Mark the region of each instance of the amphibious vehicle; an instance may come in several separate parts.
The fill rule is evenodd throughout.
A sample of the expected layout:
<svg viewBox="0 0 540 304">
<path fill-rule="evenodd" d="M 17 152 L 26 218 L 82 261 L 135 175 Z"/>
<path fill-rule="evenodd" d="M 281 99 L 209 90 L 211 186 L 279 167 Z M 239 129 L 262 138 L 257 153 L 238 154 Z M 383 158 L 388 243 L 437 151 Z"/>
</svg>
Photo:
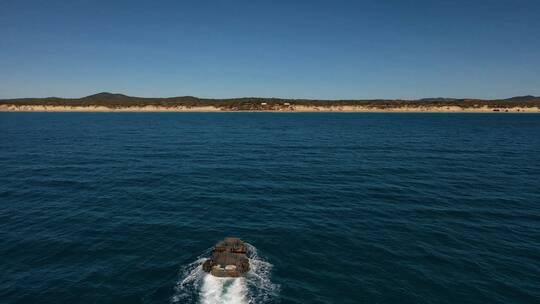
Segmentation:
<svg viewBox="0 0 540 304">
<path fill-rule="evenodd" d="M 247 257 L 247 247 L 245 243 L 238 238 L 232 237 L 228 237 L 216 244 L 212 251 L 211 257 L 203 263 L 202 267 L 204 271 L 218 277 L 238 277 L 242 276 L 250 270 L 249 260 Z"/>
</svg>

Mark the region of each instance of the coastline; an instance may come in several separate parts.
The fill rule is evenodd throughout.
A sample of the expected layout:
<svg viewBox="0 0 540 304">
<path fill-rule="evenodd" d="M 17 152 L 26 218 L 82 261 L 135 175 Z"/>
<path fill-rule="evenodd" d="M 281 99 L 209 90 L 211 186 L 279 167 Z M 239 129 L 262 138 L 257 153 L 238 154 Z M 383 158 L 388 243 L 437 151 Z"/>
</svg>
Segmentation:
<svg viewBox="0 0 540 304">
<path fill-rule="evenodd" d="M 224 107 L 206 106 L 139 106 L 117 107 L 113 108 L 104 106 L 66 106 L 44 105 L 5 105 L 0 105 L 0 112 L 307 112 L 314 112 L 373 113 L 381 112 L 410 113 L 540 113 L 540 107 L 486 107 L 488 106 L 476 107 L 446 106 L 427 106 L 419 107 L 413 106 L 377 107 L 348 105 L 338 106 L 308 106 L 304 105 L 284 106 L 271 106 L 248 110 L 238 110 Z"/>
</svg>

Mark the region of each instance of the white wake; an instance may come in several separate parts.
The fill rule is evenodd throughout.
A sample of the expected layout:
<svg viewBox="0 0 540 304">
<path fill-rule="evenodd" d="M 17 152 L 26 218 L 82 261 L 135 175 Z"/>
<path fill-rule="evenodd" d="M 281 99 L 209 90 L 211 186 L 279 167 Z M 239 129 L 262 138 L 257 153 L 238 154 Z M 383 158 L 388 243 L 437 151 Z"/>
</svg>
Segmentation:
<svg viewBox="0 0 540 304">
<path fill-rule="evenodd" d="M 250 270 L 245 277 L 237 278 L 218 278 L 208 274 L 202 270 L 202 266 L 211 249 L 208 250 L 194 262 L 183 268 L 181 276 L 181 280 L 177 283 L 175 295 L 172 298 L 172 303 L 191 303 L 214 304 L 238 304 L 269 303 L 278 296 L 280 286 L 271 282 L 271 275 L 272 265 L 259 256 L 257 250 L 254 246 L 247 244 L 248 248 L 248 256 L 250 263 Z"/>
</svg>

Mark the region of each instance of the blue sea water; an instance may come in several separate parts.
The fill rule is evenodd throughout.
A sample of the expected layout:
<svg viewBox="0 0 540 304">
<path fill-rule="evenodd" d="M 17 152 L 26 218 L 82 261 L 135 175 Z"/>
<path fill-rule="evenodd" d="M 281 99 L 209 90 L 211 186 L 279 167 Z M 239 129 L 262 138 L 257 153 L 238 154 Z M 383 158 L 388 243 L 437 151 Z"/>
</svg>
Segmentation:
<svg viewBox="0 0 540 304">
<path fill-rule="evenodd" d="M 0 303 L 540 303 L 540 115 L 504 114 L 184 113 L 0 113 Z M 250 243 L 253 272 L 244 279 L 217 280 L 200 272 L 200 265 L 215 242 L 228 235 L 238 236 Z"/>
</svg>

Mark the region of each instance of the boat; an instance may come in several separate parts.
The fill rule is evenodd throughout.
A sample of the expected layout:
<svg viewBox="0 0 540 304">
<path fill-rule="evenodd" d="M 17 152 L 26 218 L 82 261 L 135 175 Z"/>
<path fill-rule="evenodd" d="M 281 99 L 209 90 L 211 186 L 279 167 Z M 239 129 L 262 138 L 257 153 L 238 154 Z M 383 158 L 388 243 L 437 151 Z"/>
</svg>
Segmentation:
<svg viewBox="0 0 540 304">
<path fill-rule="evenodd" d="M 211 257 L 203 263 L 202 267 L 204 271 L 216 277 L 240 277 L 246 274 L 250 269 L 249 260 L 247 256 L 247 246 L 243 241 L 235 237 L 228 237 L 217 243 L 212 250 Z"/>
</svg>

